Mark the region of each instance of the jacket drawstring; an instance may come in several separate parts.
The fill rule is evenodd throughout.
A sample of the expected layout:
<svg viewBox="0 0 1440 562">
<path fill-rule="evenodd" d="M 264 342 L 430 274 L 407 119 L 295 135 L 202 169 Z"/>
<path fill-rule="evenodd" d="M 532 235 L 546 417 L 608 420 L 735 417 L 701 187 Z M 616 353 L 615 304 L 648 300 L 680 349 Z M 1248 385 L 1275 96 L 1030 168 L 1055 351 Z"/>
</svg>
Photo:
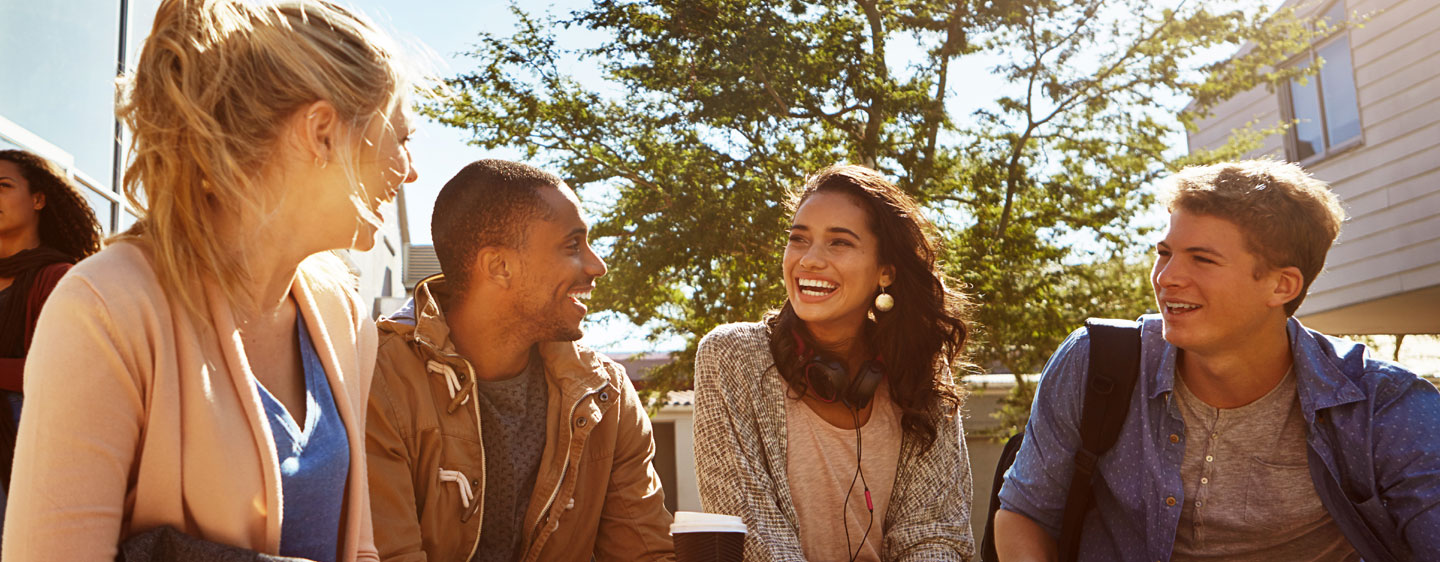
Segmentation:
<svg viewBox="0 0 1440 562">
<path fill-rule="evenodd" d="M 439 478 L 441 482 L 451 482 L 456 483 L 459 490 L 462 506 L 468 509 L 474 496 L 474 492 L 470 485 L 469 479 L 460 471 L 448 470 L 441 468 L 439 470 Z"/>
<path fill-rule="evenodd" d="M 460 471 L 439 468 L 439 481 L 444 482 L 450 482 L 455 483 L 460 494 L 462 506 L 465 510 L 460 519 L 462 523 L 466 522 L 477 513 L 482 503 L 476 499 L 475 492 L 469 479 Z"/>
<path fill-rule="evenodd" d="M 437 374 L 444 374 L 446 381 L 447 389 L 451 397 L 451 402 L 447 409 L 447 413 L 453 413 L 460 405 L 467 404 L 475 382 L 473 376 L 466 380 L 464 386 L 460 384 L 458 376 L 450 365 L 434 360 L 428 360 L 426 369 Z"/>
</svg>

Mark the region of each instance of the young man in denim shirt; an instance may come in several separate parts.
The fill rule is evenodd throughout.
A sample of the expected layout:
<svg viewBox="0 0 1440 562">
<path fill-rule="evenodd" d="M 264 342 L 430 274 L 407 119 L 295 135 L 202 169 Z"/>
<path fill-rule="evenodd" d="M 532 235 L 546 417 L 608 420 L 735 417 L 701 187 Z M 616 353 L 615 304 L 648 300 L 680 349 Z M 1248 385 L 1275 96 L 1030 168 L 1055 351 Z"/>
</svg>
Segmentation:
<svg viewBox="0 0 1440 562">
<path fill-rule="evenodd" d="M 1160 314 L 1143 317 L 1141 365 L 1126 420 L 1115 446 L 1097 462 L 1093 508 L 1085 517 L 1079 549 L 1080 560 L 1410 560 L 1440 553 L 1440 421 L 1440 397 L 1433 386 L 1398 365 L 1370 358 L 1364 346 L 1308 330 L 1292 317 L 1318 272 L 1345 216 L 1330 189 L 1293 164 L 1251 160 L 1187 169 L 1170 179 L 1161 195 L 1171 213 L 1169 231 L 1158 245 L 1151 280 Z M 1055 560 L 1057 539 L 1080 438 L 1078 429 L 1089 350 L 1088 334 L 1081 328 L 1063 343 L 1044 370 L 1022 446 L 1001 490 L 995 536 L 1001 560 Z"/>
</svg>

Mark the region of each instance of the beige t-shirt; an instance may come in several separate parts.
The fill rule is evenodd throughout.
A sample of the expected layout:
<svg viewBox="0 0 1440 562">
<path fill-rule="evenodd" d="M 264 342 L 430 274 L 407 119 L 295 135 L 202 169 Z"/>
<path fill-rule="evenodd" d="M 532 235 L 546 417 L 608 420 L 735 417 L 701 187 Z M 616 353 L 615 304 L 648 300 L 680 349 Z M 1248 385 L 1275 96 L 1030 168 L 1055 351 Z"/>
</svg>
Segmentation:
<svg viewBox="0 0 1440 562">
<path fill-rule="evenodd" d="M 1178 375 L 1175 379 L 1175 393 L 1185 426 L 1185 449 L 1181 470 L 1186 499 L 1176 535 L 1172 561 L 1268 561 L 1279 560 L 1340 562 L 1360 559 L 1322 504 L 1314 487 L 1308 468 L 1305 422 L 1299 404 L 1296 378 L 1292 371 L 1266 395 L 1249 404 L 1233 409 L 1216 409 L 1193 395 Z"/>
<path fill-rule="evenodd" d="M 899 409 L 891 399 L 885 382 L 877 390 L 870 419 L 861 427 L 861 471 L 873 502 L 873 513 L 868 510 L 861 480 L 856 477 L 857 443 L 855 430 L 835 427 L 821 418 L 803 401 L 785 398 L 788 446 L 787 470 L 792 498 L 799 525 L 799 536 L 806 559 L 813 561 L 848 561 L 857 550 L 861 561 L 880 561 L 884 520 L 896 473 L 902 434 Z"/>
</svg>

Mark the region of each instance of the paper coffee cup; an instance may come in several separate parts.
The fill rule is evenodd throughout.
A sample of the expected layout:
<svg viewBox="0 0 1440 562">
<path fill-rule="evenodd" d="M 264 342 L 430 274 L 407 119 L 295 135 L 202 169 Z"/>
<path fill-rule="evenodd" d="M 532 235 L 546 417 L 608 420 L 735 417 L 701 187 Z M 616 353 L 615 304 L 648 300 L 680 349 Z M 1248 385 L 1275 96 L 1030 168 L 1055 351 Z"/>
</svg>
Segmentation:
<svg viewBox="0 0 1440 562">
<path fill-rule="evenodd" d="M 741 562 L 743 558 L 744 540 L 747 528 L 740 517 L 727 515 L 680 511 L 675 513 L 674 521 L 671 526 L 671 532 L 674 539 L 677 562 Z"/>
</svg>

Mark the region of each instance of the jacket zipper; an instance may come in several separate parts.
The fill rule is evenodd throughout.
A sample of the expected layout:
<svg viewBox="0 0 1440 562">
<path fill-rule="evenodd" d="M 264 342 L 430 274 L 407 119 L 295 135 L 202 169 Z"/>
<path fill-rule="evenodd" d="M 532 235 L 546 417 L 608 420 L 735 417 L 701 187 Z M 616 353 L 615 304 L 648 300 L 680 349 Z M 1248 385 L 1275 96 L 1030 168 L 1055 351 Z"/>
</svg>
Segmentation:
<svg viewBox="0 0 1440 562">
<path fill-rule="evenodd" d="M 566 419 L 566 426 L 570 433 L 570 437 L 565 444 L 566 452 L 561 474 L 543 508 L 539 513 L 541 518 L 532 524 L 532 535 L 538 538 L 540 534 L 541 523 L 545 521 L 558 495 L 559 490 L 563 487 L 568 472 L 572 447 L 570 441 L 574 440 L 574 431 L 571 420 L 579 406 L 590 396 L 599 392 L 599 388 L 589 390 L 578 399 L 572 406 L 569 414 Z M 536 543 L 529 546 L 528 550 L 533 554 L 538 554 L 538 547 L 541 543 Z M 533 559 L 527 556 L 526 560 Z"/>
</svg>

